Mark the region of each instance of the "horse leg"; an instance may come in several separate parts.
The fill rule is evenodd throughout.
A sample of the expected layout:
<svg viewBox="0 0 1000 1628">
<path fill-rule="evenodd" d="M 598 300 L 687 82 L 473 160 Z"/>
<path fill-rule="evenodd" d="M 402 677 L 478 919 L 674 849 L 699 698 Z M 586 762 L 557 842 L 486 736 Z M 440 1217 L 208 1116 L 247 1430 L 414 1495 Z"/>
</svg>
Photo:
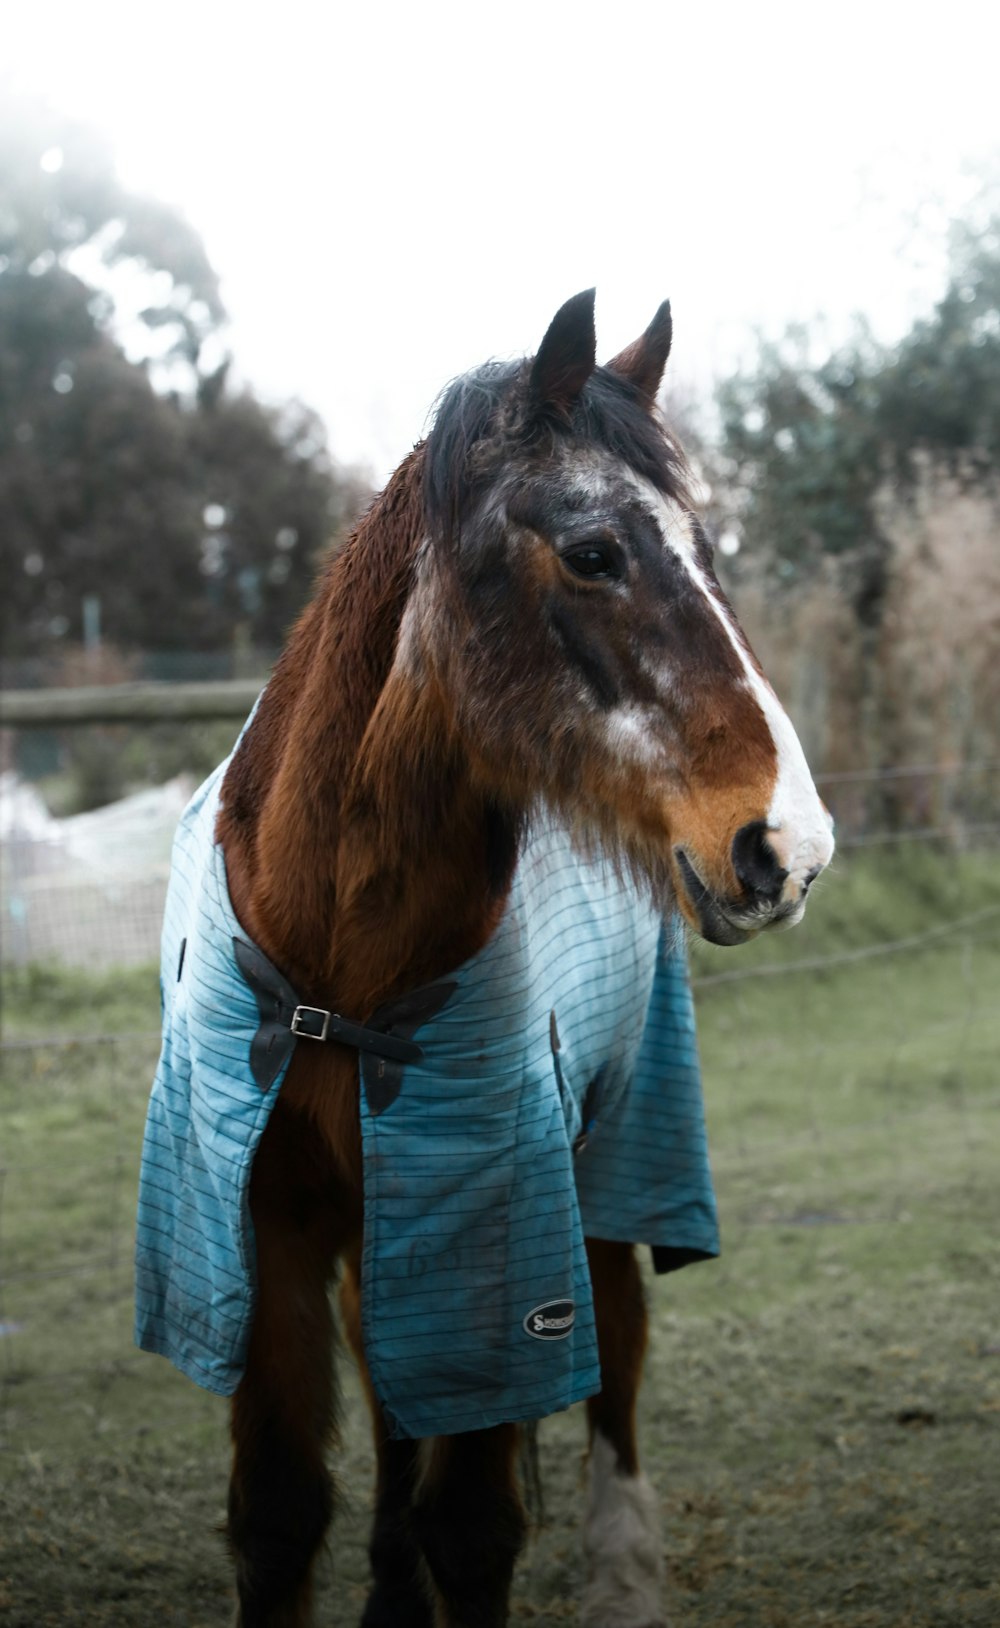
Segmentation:
<svg viewBox="0 0 1000 1628">
<path fill-rule="evenodd" d="M 345 1334 L 357 1360 L 372 1414 L 377 1467 L 376 1504 L 369 1550 L 373 1584 L 362 1617 L 361 1628 L 433 1628 L 434 1611 L 426 1586 L 422 1553 L 411 1528 L 410 1516 L 419 1470 L 420 1442 L 410 1439 L 392 1439 L 387 1432 L 381 1408 L 375 1396 L 364 1355 L 361 1319 L 359 1263 L 356 1253 L 346 1264 L 339 1297 Z"/>
<path fill-rule="evenodd" d="M 436 1590 L 440 1628 L 505 1628 L 513 1566 L 524 1542 L 526 1519 L 518 1488 L 516 1469 L 519 1434 L 517 1425 L 500 1425 L 488 1429 L 437 1438 L 431 1445 L 412 1514 L 412 1524 Z"/>
<path fill-rule="evenodd" d="M 663 1570 L 657 1497 L 638 1465 L 635 1412 L 647 1334 L 646 1306 L 637 1260 L 632 1245 L 589 1239 L 586 1244 L 593 1289 L 603 1390 L 587 1403 L 590 1437 L 590 1485 L 584 1537 L 587 1577 L 581 1620 L 584 1628 L 666 1628 L 662 1596 Z"/>
<path fill-rule="evenodd" d="M 369 1551 L 374 1584 L 362 1618 L 362 1628 L 430 1628 L 437 1621 L 442 1628 L 503 1628 L 514 1564 L 522 1546 L 526 1523 L 516 1480 L 517 1427 L 509 1426 L 439 1438 L 433 1444 L 389 1438 L 364 1359 L 361 1322 L 359 1265 L 356 1254 L 349 1261 L 342 1280 L 340 1302 L 346 1336 L 358 1360 L 373 1415 L 378 1472 L 376 1508 Z M 429 1573 L 439 1610 L 437 1618 L 424 1581 Z"/>
<path fill-rule="evenodd" d="M 238 1595 L 237 1628 L 305 1628 L 311 1619 L 311 1576 L 314 1559 L 333 1510 L 333 1489 L 324 1454 L 334 1426 L 333 1327 L 327 1292 L 335 1261 L 336 1229 L 329 1182 L 306 1138 L 278 1102 L 255 1159 L 250 1201 L 256 1237 L 258 1296 L 245 1373 L 232 1401 L 233 1462 L 229 1493 L 228 1536 L 235 1559 Z"/>
</svg>

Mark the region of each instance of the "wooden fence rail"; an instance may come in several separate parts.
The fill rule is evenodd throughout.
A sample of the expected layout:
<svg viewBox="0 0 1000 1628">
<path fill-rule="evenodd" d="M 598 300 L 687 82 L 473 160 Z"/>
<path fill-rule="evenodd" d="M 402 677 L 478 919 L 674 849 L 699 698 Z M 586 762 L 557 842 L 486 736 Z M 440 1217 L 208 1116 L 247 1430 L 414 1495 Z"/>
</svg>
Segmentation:
<svg viewBox="0 0 1000 1628">
<path fill-rule="evenodd" d="M 118 723 L 187 722 L 202 720 L 231 719 L 241 721 L 248 715 L 265 682 L 263 678 L 222 681 L 173 683 L 149 682 L 61 689 L 13 690 L 0 692 L 0 727 L 39 728 Z"/>
</svg>

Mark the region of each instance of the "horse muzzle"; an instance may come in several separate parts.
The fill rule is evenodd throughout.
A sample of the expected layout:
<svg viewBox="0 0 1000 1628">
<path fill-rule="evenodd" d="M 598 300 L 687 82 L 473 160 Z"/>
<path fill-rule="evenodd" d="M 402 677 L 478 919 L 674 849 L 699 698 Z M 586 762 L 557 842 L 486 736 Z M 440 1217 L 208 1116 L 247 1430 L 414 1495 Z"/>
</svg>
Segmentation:
<svg viewBox="0 0 1000 1628">
<path fill-rule="evenodd" d="M 732 947 L 746 942 L 760 932 L 794 926 L 803 918 L 809 888 L 833 856 L 832 836 L 790 865 L 783 865 L 773 838 L 781 834 L 770 832 L 764 821 L 754 821 L 740 828 L 731 842 L 730 859 L 736 890 L 732 893 L 713 889 L 683 846 L 674 847 L 678 905 L 690 924 L 707 942 Z"/>
</svg>

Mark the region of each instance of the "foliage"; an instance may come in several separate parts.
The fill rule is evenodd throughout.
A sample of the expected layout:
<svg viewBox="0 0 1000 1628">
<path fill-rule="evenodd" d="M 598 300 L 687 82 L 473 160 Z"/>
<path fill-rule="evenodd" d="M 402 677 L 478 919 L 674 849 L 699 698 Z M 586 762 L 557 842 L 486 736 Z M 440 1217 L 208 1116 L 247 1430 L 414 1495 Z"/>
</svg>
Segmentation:
<svg viewBox="0 0 1000 1628">
<path fill-rule="evenodd" d="M 99 595 L 101 634 L 122 649 L 213 649 L 240 637 L 263 647 L 275 647 L 308 593 L 317 555 L 355 514 L 366 493 L 363 479 L 334 465 L 317 417 L 299 404 L 277 411 L 232 388 L 218 280 L 195 230 L 174 210 L 122 188 L 106 148 L 88 131 L 23 108 L 8 110 L 0 134 L 0 556 L 8 589 L 0 606 L 0 635 L 6 656 L 48 653 L 63 639 L 82 639 L 84 599 Z"/>
<path fill-rule="evenodd" d="M 918 323 L 886 363 L 877 386 L 877 424 L 897 479 L 911 485 L 920 467 L 914 452 L 941 462 L 950 474 L 967 485 L 992 484 L 1000 459 L 1000 218 L 995 218 L 979 231 L 961 224 L 954 231 L 952 272 L 947 289 L 931 315 Z"/>
<path fill-rule="evenodd" d="M 857 619 L 863 627 L 878 628 L 885 610 L 893 549 L 884 522 L 881 504 L 888 484 L 904 495 L 914 492 L 928 467 L 942 467 L 965 484 L 991 484 L 1000 450 L 1000 221 L 979 229 L 962 227 L 955 231 L 949 284 L 937 305 L 895 348 L 881 347 L 862 326 L 851 342 L 817 363 L 806 330 L 791 329 L 780 342 L 762 345 L 755 369 L 721 388 L 722 443 L 719 473 L 749 552 L 764 560 L 778 581 L 794 587 L 817 576 L 825 561 L 834 560 Z"/>
<path fill-rule="evenodd" d="M 731 380 L 721 388 L 724 469 L 743 500 L 742 527 L 749 547 L 766 553 L 780 581 L 790 585 L 815 572 L 824 555 L 833 555 L 844 566 L 857 616 L 864 622 L 877 622 L 884 594 L 885 541 L 873 509 L 881 475 L 881 452 L 874 426 L 873 380 L 877 377 L 877 355 L 869 340 L 859 340 L 852 353 L 838 354 L 816 367 L 809 358 L 807 333 L 794 329 L 779 343 L 762 347 L 757 373 Z"/>
</svg>

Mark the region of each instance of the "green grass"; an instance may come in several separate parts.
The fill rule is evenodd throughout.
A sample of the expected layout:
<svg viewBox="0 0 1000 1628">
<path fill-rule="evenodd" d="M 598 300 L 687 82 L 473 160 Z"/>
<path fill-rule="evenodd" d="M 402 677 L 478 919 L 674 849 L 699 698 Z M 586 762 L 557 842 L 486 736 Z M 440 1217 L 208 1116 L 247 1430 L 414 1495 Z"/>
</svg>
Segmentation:
<svg viewBox="0 0 1000 1628">
<path fill-rule="evenodd" d="M 110 1037 L 157 1029 L 159 1024 L 158 979 L 156 967 L 117 967 L 90 973 L 82 968 L 33 965 L 4 968 L 0 996 L 4 1042 L 26 1038 L 64 1040 L 69 1036 Z"/>
<path fill-rule="evenodd" d="M 645 1462 L 662 1496 L 674 1628 L 996 1628 L 1000 1615 L 996 1504 L 1000 1472 L 1000 1182 L 1000 859 L 906 851 L 842 859 L 800 929 L 733 953 L 694 948 L 697 976 L 784 964 L 784 973 L 702 985 L 698 1001 L 710 1129 L 723 1229 L 723 1259 L 650 1283 L 653 1334 L 641 1410 Z M 21 1328 L 0 1340 L 4 1409 L 0 1422 L 0 1617 L 17 1627 L 220 1623 L 230 1608 L 229 1568 L 215 1530 L 224 1515 L 226 1406 L 130 1346 L 131 1215 L 145 1101 L 156 1048 L 156 974 L 92 977 L 34 970 L 6 980 L 5 1036 L 45 1040 L 5 1052 L 0 1110 L 5 1176 L 0 1214 L 1 1318 Z M 569 1622 L 579 1593 L 582 1424 L 578 1411 L 549 1421 L 541 1435 L 547 1518 L 520 1567 L 512 1618 L 537 1624 Z M 320 1621 L 357 1621 L 364 1593 L 371 1454 L 356 1380 L 348 1373 L 342 1465 L 346 1504 L 321 1575 Z M 796 972 L 799 963 L 929 931 L 969 916 L 971 924 L 904 951 Z M 62 1046 L 58 1038 L 118 1032 L 133 1038 Z"/>
</svg>

